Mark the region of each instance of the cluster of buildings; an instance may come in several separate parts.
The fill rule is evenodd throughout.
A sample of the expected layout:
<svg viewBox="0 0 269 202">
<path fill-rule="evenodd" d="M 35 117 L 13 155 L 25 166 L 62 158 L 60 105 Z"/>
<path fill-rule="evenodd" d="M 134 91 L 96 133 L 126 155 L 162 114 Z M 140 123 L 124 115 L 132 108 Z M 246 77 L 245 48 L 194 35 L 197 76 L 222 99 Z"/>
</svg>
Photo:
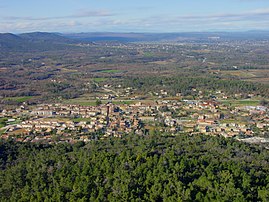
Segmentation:
<svg viewBox="0 0 269 202">
<path fill-rule="evenodd" d="M 174 135 L 184 133 L 197 134 L 220 135 L 227 137 L 239 136 L 242 137 L 249 137 L 254 135 L 257 130 L 262 133 L 268 132 L 269 124 L 269 111 L 267 107 L 261 106 L 243 106 L 233 107 L 213 100 L 209 101 L 193 100 L 158 100 L 160 101 L 143 102 L 145 103 L 138 102 L 134 104 L 115 104 L 109 103 L 96 106 L 65 105 L 63 104 L 43 104 L 31 109 L 26 106 L 22 106 L 14 110 L 4 110 L 0 112 L 0 117 L 5 117 L 9 120 L 14 120 L 8 122 L 7 126 L 1 128 L 2 132 L 1 138 L 14 138 L 18 141 L 30 141 L 34 142 L 39 141 L 53 142 L 58 141 L 72 142 L 81 141 L 88 141 L 98 138 L 105 138 L 110 136 L 121 137 L 125 134 L 133 133 L 139 135 L 145 135 L 157 131 Z"/>
<path fill-rule="evenodd" d="M 45 104 L 31 110 L 27 109 L 23 106 L 19 109 L 13 110 L 11 111 L 3 110 L 0 115 L 5 117 L 9 116 L 16 117 L 23 114 L 30 118 L 15 124 L 10 124 L 3 128 L 5 131 L 2 137 L 7 138 L 10 136 L 15 136 L 20 138 L 24 137 L 27 142 L 29 140 L 28 136 L 43 136 L 42 140 L 50 140 L 52 134 L 59 136 L 69 137 L 68 133 L 75 139 L 79 139 L 85 141 L 90 141 L 92 135 L 102 134 L 104 138 L 110 136 L 120 137 L 124 134 L 133 132 L 140 133 L 142 128 L 141 125 L 142 125 L 141 121 L 136 114 L 132 113 L 128 110 L 125 112 L 119 107 L 111 103 L 98 106 L 60 105 L 62 104 Z M 88 137 L 84 135 L 88 133 Z"/>
</svg>

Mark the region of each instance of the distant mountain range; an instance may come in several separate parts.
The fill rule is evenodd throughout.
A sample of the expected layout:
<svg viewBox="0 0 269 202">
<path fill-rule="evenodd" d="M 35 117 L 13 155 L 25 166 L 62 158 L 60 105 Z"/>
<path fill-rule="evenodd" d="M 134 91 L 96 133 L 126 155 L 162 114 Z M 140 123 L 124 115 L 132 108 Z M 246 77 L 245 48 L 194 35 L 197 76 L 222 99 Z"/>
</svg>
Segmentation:
<svg viewBox="0 0 269 202">
<path fill-rule="evenodd" d="M 0 34 L 0 49 L 4 50 L 8 49 L 9 50 L 22 50 L 20 51 L 35 49 L 39 49 L 37 50 L 44 49 L 49 49 L 55 46 L 56 45 L 63 45 L 71 43 L 78 43 L 74 40 L 63 36 L 58 35 L 60 34 L 41 32 L 35 32 L 31 33 L 26 33 L 17 35 L 9 33 Z"/>
<path fill-rule="evenodd" d="M 198 42 L 204 42 L 220 40 L 269 40 L 269 31 L 249 31 L 247 32 L 199 32 L 177 33 L 114 33 L 106 32 L 84 33 L 63 34 L 59 33 L 36 32 L 30 33 L 18 34 L 18 35 L 7 33 L 0 34 L 0 50 L 21 50 L 19 51 L 38 49 L 45 49 L 44 50 L 62 46 L 69 44 L 88 42 L 107 41 L 132 42 L 143 42 L 141 41 L 150 42 L 161 42 L 165 41 L 172 42 L 193 41 Z"/>
<path fill-rule="evenodd" d="M 62 43 L 70 43 L 75 42 L 75 41 L 66 37 L 59 35 L 61 34 L 54 33 L 38 32 L 35 32 L 31 33 L 27 33 L 21 34 L 18 36 L 26 40 L 33 42 L 45 42 Z"/>
<path fill-rule="evenodd" d="M 244 40 L 248 39 L 257 40 L 269 39 L 269 31 L 250 31 L 246 32 L 197 32 L 175 33 L 111 33 L 107 32 L 85 33 L 63 34 L 63 36 L 73 39 L 85 41 L 113 41 L 130 42 L 149 41 L 147 42 L 158 41 L 199 41 L 218 40 L 216 39 L 225 40 Z"/>
<path fill-rule="evenodd" d="M 6 34 L 0 34 L 0 47 L 1 49 L 6 48 L 13 48 L 15 46 L 21 47 L 23 46 L 25 42 L 23 41 L 25 40 L 20 37 L 16 35 L 8 33 L 4 33 Z"/>
</svg>

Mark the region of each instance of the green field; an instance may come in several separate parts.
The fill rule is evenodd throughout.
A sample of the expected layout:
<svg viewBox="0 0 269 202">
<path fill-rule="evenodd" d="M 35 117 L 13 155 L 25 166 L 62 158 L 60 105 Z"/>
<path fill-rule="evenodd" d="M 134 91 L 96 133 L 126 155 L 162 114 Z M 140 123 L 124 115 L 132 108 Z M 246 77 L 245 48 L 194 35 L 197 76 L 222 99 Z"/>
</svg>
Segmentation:
<svg viewBox="0 0 269 202">
<path fill-rule="evenodd" d="M 5 130 L 1 130 L 0 128 L 0 135 L 1 135 L 7 131 Z"/>
<path fill-rule="evenodd" d="M 87 122 L 91 120 L 88 118 L 75 118 L 70 120 L 73 120 L 71 121 L 77 122 L 86 121 Z"/>
<path fill-rule="evenodd" d="M 220 102 L 227 105 L 238 106 L 258 106 L 260 102 L 260 100 L 224 100 L 220 101 Z"/>
<path fill-rule="evenodd" d="M 117 73 L 122 72 L 120 70 L 108 69 L 106 70 L 101 70 L 98 72 L 107 73 Z"/>
<path fill-rule="evenodd" d="M 104 78 L 102 77 L 98 78 L 100 77 L 96 78 L 93 78 L 93 81 L 99 83 L 99 82 L 103 82 L 107 80 L 109 78 Z"/>
<path fill-rule="evenodd" d="M 3 99 L 9 101 L 14 101 L 20 103 L 25 102 L 35 97 L 33 96 L 25 96 L 21 97 L 7 97 Z"/>
<path fill-rule="evenodd" d="M 7 126 L 6 125 L 7 118 L 0 118 L 0 128 Z"/>
<path fill-rule="evenodd" d="M 149 52 L 145 52 L 144 55 L 144 57 L 153 57 L 155 55 L 153 53 Z"/>
<path fill-rule="evenodd" d="M 239 120 L 233 119 L 223 119 L 225 120 L 221 120 L 220 123 L 225 124 L 237 123 L 238 124 L 242 124 L 245 123 L 241 121 L 240 123 Z"/>
</svg>

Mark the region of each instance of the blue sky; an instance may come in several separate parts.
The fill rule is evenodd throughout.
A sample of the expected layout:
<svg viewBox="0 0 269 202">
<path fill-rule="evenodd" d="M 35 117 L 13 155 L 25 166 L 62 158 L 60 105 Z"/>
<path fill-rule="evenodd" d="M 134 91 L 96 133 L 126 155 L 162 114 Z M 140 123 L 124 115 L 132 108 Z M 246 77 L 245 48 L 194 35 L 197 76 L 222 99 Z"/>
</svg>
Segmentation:
<svg viewBox="0 0 269 202">
<path fill-rule="evenodd" d="M 11 32 L 16 33 L 37 31 L 58 32 L 94 32 L 98 31 L 117 32 L 175 32 L 198 31 L 234 31 L 257 30 L 268 30 L 269 26 L 269 0 L 225 0 L 221 1 L 207 0 L 140 0 L 133 1 L 125 0 L 25 0 L 0 0 L 0 32 Z"/>
</svg>

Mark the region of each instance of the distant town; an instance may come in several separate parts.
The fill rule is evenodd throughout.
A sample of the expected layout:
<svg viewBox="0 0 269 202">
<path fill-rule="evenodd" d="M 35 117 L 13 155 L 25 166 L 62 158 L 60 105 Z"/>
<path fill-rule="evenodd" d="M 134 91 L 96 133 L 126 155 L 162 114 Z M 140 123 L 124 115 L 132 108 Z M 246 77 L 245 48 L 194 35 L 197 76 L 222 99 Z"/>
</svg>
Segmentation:
<svg viewBox="0 0 269 202">
<path fill-rule="evenodd" d="M 219 91 L 215 92 L 217 96 L 209 100 L 202 99 L 198 100 L 187 100 L 179 93 L 171 99 L 165 89 L 158 92 L 151 92 L 159 98 L 155 100 L 135 100 L 135 97 L 128 103 L 117 101 L 117 105 L 113 100 L 118 97 L 115 94 L 103 95 L 102 99 L 112 99 L 107 101 L 96 99 L 96 106 L 82 106 L 78 104 L 42 104 L 34 106 L 30 106 L 25 102 L 19 107 L 15 109 L 5 109 L 0 112 L 1 119 L 5 120 L 6 126 L 1 128 L 2 133 L 1 138 L 6 139 L 10 138 L 22 142 L 31 142 L 54 143 L 65 142 L 74 143 L 80 141 L 88 142 L 89 141 L 111 137 L 123 138 L 125 134 L 144 135 L 160 133 L 164 135 L 178 135 L 186 133 L 192 135 L 196 134 L 219 135 L 226 137 L 236 137 L 238 140 L 253 143 L 264 143 L 269 142 L 269 139 L 264 137 L 257 137 L 256 132 L 259 131 L 259 134 L 265 134 L 269 127 L 269 111 L 268 107 L 257 105 L 252 105 L 242 104 L 234 107 L 230 102 L 225 102 L 228 98 L 223 92 Z M 128 88 L 124 91 L 129 95 L 133 88 Z M 106 85 L 102 88 L 111 88 Z M 223 101 L 217 101 L 220 97 Z M 202 92 L 199 92 L 202 98 Z"/>
</svg>

